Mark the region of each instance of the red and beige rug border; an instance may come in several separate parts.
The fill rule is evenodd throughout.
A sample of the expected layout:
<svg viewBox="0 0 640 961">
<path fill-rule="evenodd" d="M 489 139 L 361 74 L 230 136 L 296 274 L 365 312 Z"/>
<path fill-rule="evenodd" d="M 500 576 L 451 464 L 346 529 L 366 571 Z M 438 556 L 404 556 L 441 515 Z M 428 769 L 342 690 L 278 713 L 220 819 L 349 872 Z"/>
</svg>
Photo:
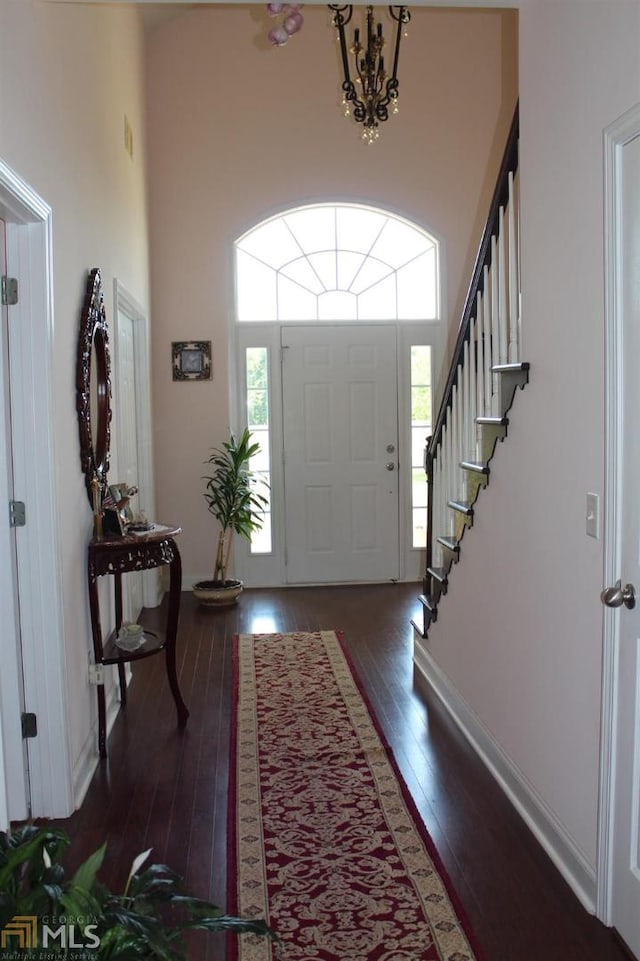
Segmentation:
<svg viewBox="0 0 640 961">
<path fill-rule="evenodd" d="M 473 961 L 484 961 L 483 954 L 468 920 L 465 910 L 403 777 L 391 748 L 369 699 L 351 655 L 345 642 L 344 633 L 338 630 L 319 631 L 293 631 L 234 635 L 232 667 L 232 691 L 231 708 L 227 838 L 227 907 L 232 914 L 242 910 L 238 894 L 238 828 L 237 805 L 238 800 L 237 779 L 238 775 L 236 761 L 238 746 L 238 709 L 240 698 L 240 643 L 250 643 L 254 638 L 296 635 L 322 636 L 339 683 L 342 689 L 341 679 L 355 686 L 365 712 L 395 778 L 413 828 L 417 832 L 442 883 L 443 890 L 470 948 L 474 955 Z M 227 944 L 227 961 L 238 961 L 238 938 L 231 934 Z M 328 646 L 333 640 L 335 644 L 333 654 Z"/>
</svg>

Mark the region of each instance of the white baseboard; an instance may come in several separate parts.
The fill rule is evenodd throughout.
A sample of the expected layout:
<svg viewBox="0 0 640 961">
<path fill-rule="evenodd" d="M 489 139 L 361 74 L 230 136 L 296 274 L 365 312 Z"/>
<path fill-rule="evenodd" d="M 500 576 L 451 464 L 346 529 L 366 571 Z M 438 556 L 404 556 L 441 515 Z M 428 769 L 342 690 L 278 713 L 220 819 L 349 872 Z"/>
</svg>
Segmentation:
<svg viewBox="0 0 640 961">
<path fill-rule="evenodd" d="M 99 763 L 97 719 L 85 741 L 73 771 L 73 794 L 75 810 L 79 808 L 84 800 Z M 107 695 L 106 716 L 107 739 L 120 709 L 119 688 L 118 683 L 113 683 Z M 131 676 L 129 671 L 128 680 Z"/>
<path fill-rule="evenodd" d="M 276 580 L 265 580 L 257 584 L 251 583 L 246 580 L 242 581 L 247 589 L 253 588 L 258 589 L 282 588 L 291 589 L 318 587 L 343 586 L 355 585 L 356 586 L 378 584 L 390 584 L 390 580 L 376 581 L 359 581 L 347 582 L 341 581 L 329 582 L 285 583 L 280 577 Z M 211 571 L 207 573 L 199 575 L 184 573 L 182 577 L 182 591 L 190 591 L 196 582 L 211 579 Z M 421 586 L 421 580 L 400 578 L 395 583 L 414 583 Z M 232 572 L 229 577 L 239 577 L 238 573 Z"/>
<path fill-rule="evenodd" d="M 497 781 L 587 911 L 595 914 L 596 896 L 596 871 L 586 860 L 553 812 L 487 730 L 426 649 L 422 639 L 416 638 L 414 646 L 414 663 L 437 695 L 473 748 Z"/>
<path fill-rule="evenodd" d="M 183 574 L 182 581 L 182 591 L 191 591 L 194 584 L 202 580 L 206 580 L 211 578 L 210 571 L 209 574 L 201 576 L 197 575 L 190 574 Z"/>
</svg>

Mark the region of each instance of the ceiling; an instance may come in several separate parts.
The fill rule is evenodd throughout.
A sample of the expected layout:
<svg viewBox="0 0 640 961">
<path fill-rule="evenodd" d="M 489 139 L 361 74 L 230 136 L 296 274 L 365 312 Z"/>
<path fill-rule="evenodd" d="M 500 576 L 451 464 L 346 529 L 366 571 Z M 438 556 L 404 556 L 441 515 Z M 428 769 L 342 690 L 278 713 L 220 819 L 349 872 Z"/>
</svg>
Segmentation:
<svg viewBox="0 0 640 961">
<path fill-rule="evenodd" d="M 146 29 L 149 30 L 153 29 L 159 25 L 185 13 L 197 7 L 205 7 L 213 6 L 213 4 L 184 2 L 143 3 L 139 4 L 142 18 Z"/>
</svg>

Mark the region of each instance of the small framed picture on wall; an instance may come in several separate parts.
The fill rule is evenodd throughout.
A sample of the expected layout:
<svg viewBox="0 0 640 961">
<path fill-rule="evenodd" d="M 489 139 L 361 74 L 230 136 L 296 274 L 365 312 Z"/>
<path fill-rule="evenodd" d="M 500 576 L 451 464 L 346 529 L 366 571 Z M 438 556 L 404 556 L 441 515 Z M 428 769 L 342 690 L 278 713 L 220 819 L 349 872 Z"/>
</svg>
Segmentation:
<svg viewBox="0 0 640 961">
<path fill-rule="evenodd" d="M 173 381 L 211 380 L 212 374 L 211 341 L 181 341 L 172 343 L 172 361 Z"/>
</svg>

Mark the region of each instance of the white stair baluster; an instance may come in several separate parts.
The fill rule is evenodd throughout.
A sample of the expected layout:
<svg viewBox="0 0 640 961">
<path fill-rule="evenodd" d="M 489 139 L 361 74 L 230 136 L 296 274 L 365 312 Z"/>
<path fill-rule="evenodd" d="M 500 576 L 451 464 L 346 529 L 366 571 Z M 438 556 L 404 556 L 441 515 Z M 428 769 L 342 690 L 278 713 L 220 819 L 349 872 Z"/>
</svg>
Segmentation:
<svg viewBox="0 0 640 961">
<path fill-rule="evenodd" d="M 454 467 L 456 478 L 456 499 L 463 500 L 466 498 L 466 472 L 462 472 L 460 468 L 460 462 L 463 458 L 463 443 L 464 437 L 463 412 L 464 402 L 462 365 L 459 363 L 457 373 L 457 382 L 458 386 L 457 395 L 457 413 L 456 436 L 456 446 L 454 454 Z"/>
<path fill-rule="evenodd" d="M 491 295 L 491 368 L 499 363 L 499 335 L 498 310 L 499 312 L 497 273 L 497 245 L 495 234 L 491 239 L 491 266 L 489 270 Z M 498 374 L 492 374 L 491 398 L 491 412 L 492 416 L 498 416 L 499 393 Z"/>
<path fill-rule="evenodd" d="M 437 470 L 434 475 L 434 482 L 436 486 L 436 498 L 434 502 L 435 508 L 435 516 L 433 522 L 433 539 L 435 543 L 444 531 L 442 507 L 442 502 L 444 486 L 444 481 L 442 472 L 442 468 L 444 461 L 444 440 L 445 436 L 444 429 L 440 435 L 440 445 L 438 449 L 438 457 L 436 461 Z"/>
<path fill-rule="evenodd" d="M 458 446 L 458 413 L 457 384 L 452 390 L 451 427 L 450 475 L 450 498 L 456 500 L 458 497 L 458 472 L 456 466 L 456 461 Z"/>
<path fill-rule="evenodd" d="M 471 335 L 469 343 L 469 360 L 468 364 L 469 378 L 469 383 L 468 404 L 469 408 L 468 427 L 468 455 L 470 459 L 476 461 L 476 426 L 475 421 L 477 414 L 477 332 L 478 324 L 476 319 L 471 322 Z"/>
<path fill-rule="evenodd" d="M 498 284 L 498 317 L 499 339 L 499 364 L 506 364 L 508 359 L 508 323 L 509 319 L 507 298 L 508 294 L 508 283 L 506 263 L 506 247 L 507 243 L 504 207 L 500 207 L 499 216 L 499 231 L 497 239 L 498 260 L 497 264 L 498 270 L 497 280 Z"/>
<path fill-rule="evenodd" d="M 476 417 L 483 416 L 484 412 L 485 385 L 484 380 L 485 376 L 484 359 L 484 304 L 482 294 L 478 291 L 477 300 L 477 390 Z M 478 432 L 476 429 L 476 445 Z"/>
<path fill-rule="evenodd" d="M 471 431 L 473 399 L 471 387 L 471 382 L 470 341 L 466 341 L 464 346 L 463 363 L 463 391 L 464 413 L 463 419 L 464 427 L 464 431 L 462 447 L 462 460 L 467 460 L 471 457 L 472 443 Z M 473 335 L 473 323 L 471 321 L 470 334 Z M 465 479 L 467 477 L 466 472 L 464 472 Z"/>
<path fill-rule="evenodd" d="M 444 456 L 444 447 L 443 445 L 445 436 L 443 432 L 438 463 L 438 498 L 437 527 L 434 523 L 434 537 L 437 544 L 437 537 L 445 534 L 447 530 L 445 514 L 444 509 L 445 489 L 443 468 Z M 441 560 L 441 551 L 434 552 L 434 556 Z"/>
<path fill-rule="evenodd" d="M 458 393 L 459 415 L 459 446 L 460 460 L 464 455 L 467 424 L 467 399 L 465 369 L 465 353 L 466 343 L 464 343 L 461 362 L 458 368 Z"/>
<path fill-rule="evenodd" d="M 431 528 L 427 535 L 430 536 L 431 559 L 435 558 L 438 531 L 437 514 L 437 508 L 439 493 L 438 475 L 439 445 L 437 445 L 433 453 L 433 457 L 431 463 L 431 472 L 429 478 L 429 487 L 428 494 L 430 501 L 431 523 Z"/>
<path fill-rule="evenodd" d="M 451 408 L 449 410 L 447 441 L 446 466 L 447 471 L 446 476 L 446 489 L 445 508 L 447 511 L 447 522 L 446 526 L 447 534 L 452 536 L 454 532 L 454 520 L 452 511 L 447 506 L 448 501 L 453 498 L 452 486 L 453 484 L 452 471 L 453 433 L 453 420 Z"/>
<path fill-rule="evenodd" d="M 491 359 L 491 299 L 490 284 L 488 268 L 484 268 L 483 315 L 484 347 L 484 369 L 485 373 L 484 380 L 485 395 L 484 408 L 484 416 L 491 416 L 492 388 Z"/>
<path fill-rule="evenodd" d="M 449 490 L 449 499 L 457 499 L 457 472 L 455 469 L 455 461 L 457 446 L 457 386 L 453 386 L 452 391 L 451 420 L 450 447 L 449 466 L 450 470 L 449 479 L 450 483 Z"/>
<path fill-rule="evenodd" d="M 464 343 L 461 362 L 458 368 L 458 385 L 459 421 L 459 443 L 460 459 L 463 459 L 466 445 L 467 419 L 467 394 L 466 371 L 466 342 Z"/>
<path fill-rule="evenodd" d="M 456 386 L 453 428 L 454 432 L 453 437 L 453 456 L 451 460 L 451 469 L 453 472 L 453 500 L 462 500 L 462 491 L 460 481 L 460 469 L 458 466 L 460 462 L 460 410 L 461 406 L 460 401 L 460 364 L 458 364 L 458 378 Z"/>
<path fill-rule="evenodd" d="M 508 217 L 509 251 L 508 255 L 509 263 L 509 362 L 516 363 L 520 361 L 520 281 L 518 236 L 519 232 L 519 219 L 517 187 L 513 174 L 509 173 L 509 200 Z"/>
<path fill-rule="evenodd" d="M 436 536 L 445 535 L 448 531 L 448 524 L 447 517 L 444 510 L 444 504 L 446 496 L 446 475 L 445 470 L 447 435 L 447 428 L 444 424 L 441 434 L 441 438 L 439 460 L 439 485 L 438 508 L 438 529 L 434 532 Z"/>
</svg>

